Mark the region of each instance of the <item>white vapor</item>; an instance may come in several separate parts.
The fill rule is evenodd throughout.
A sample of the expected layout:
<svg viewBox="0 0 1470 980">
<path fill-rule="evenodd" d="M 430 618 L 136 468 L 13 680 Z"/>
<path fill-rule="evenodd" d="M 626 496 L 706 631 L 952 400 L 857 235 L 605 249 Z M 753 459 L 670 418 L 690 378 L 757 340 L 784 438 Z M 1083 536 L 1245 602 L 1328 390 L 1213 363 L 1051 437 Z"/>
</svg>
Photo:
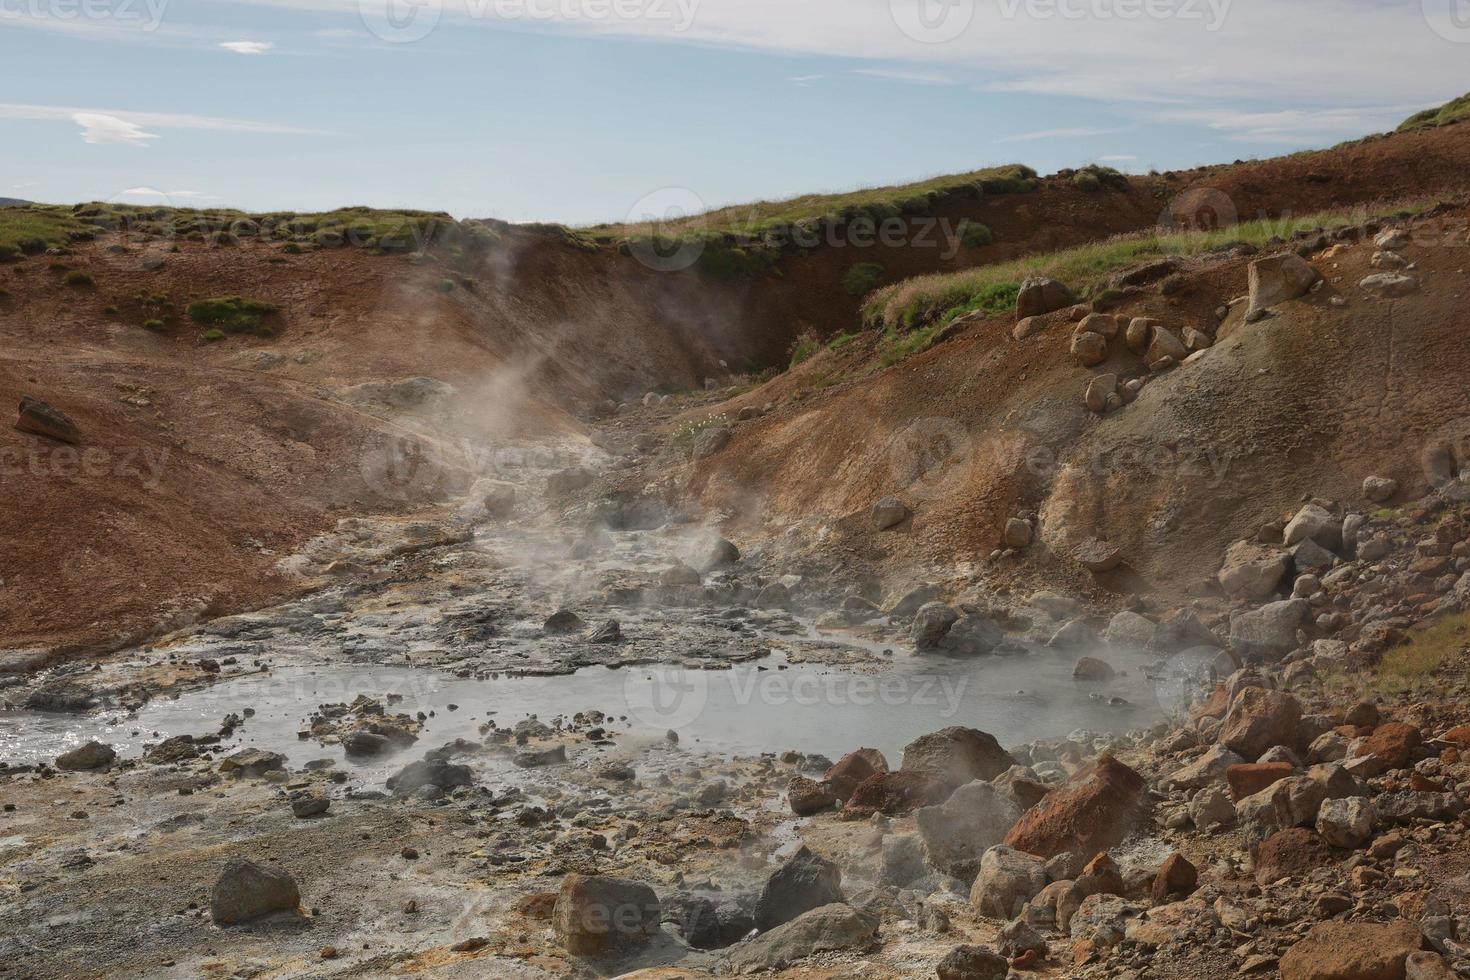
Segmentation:
<svg viewBox="0 0 1470 980">
<path fill-rule="evenodd" d="M 219 43 L 219 47 L 238 54 L 256 56 L 265 54 L 274 46 L 272 42 L 249 41 L 228 41 Z"/>
<path fill-rule="evenodd" d="M 108 114 L 85 112 L 72 113 L 71 119 L 82 128 L 81 137 L 85 143 L 96 145 L 119 144 L 146 146 L 149 140 L 157 138 L 156 134 L 145 132 L 139 125 Z"/>
</svg>

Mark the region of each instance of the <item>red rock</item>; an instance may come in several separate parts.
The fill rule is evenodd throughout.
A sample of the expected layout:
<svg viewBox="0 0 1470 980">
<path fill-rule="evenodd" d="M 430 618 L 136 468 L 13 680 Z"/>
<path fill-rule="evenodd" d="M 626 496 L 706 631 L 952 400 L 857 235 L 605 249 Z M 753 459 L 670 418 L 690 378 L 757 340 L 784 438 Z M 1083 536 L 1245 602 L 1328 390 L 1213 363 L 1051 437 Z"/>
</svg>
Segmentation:
<svg viewBox="0 0 1470 980">
<path fill-rule="evenodd" d="M 1274 834 L 1260 844 L 1255 861 L 1256 882 L 1263 887 L 1283 878 L 1297 878 L 1316 868 L 1333 864 L 1337 860 L 1333 850 L 1316 832 L 1302 828 L 1291 828 Z"/>
<path fill-rule="evenodd" d="M 1282 779 L 1292 776 L 1295 770 L 1290 763 L 1277 762 L 1275 763 L 1252 763 L 1232 765 L 1226 769 L 1226 778 L 1229 785 L 1232 800 L 1237 802 L 1264 790 Z"/>
<path fill-rule="evenodd" d="M 1421 937 L 1418 927 L 1402 920 L 1386 924 L 1334 921 L 1322 922 L 1313 927 L 1307 937 L 1296 944 L 1280 959 L 1279 970 L 1283 980 L 1405 980 L 1407 958 L 1421 948 Z"/>
<path fill-rule="evenodd" d="M 889 768 L 885 758 L 879 750 L 870 748 L 861 748 L 845 755 L 825 772 L 824 778 L 835 797 L 842 802 L 846 802 L 858 785 L 877 773 L 887 772 Z"/>
<path fill-rule="evenodd" d="M 1190 720 L 1197 721 L 1206 718 L 1223 718 L 1229 709 L 1229 698 L 1226 686 L 1222 683 L 1217 686 L 1208 699 L 1195 705 L 1190 711 Z"/>
<path fill-rule="evenodd" d="M 1428 778 L 1419 773 L 1413 772 L 1410 779 L 1409 789 L 1414 792 L 1446 793 L 1446 787 L 1440 782 Z"/>
<path fill-rule="evenodd" d="M 1104 753 L 1090 771 L 1078 774 L 1069 784 L 1051 793 L 1038 805 L 1025 813 L 1006 838 L 1005 845 L 1047 859 L 1067 852 L 1085 861 L 1118 845 L 1151 816 L 1152 806 L 1144 777 L 1111 756 Z"/>
<path fill-rule="evenodd" d="M 1155 878 L 1152 898 L 1155 905 L 1166 905 L 1174 896 L 1185 897 L 1194 894 L 1194 890 L 1199 887 L 1199 870 L 1182 854 L 1172 854 L 1164 864 Z"/>
<path fill-rule="evenodd" d="M 1299 702 L 1291 694 L 1252 687 L 1239 690 L 1232 702 L 1218 741 L 1250 761 L 1254 761 L 1271 748 L 1278 745 L 1294 746 L 1299 740 L 1299 728 L 1302 714 Z"/>
<path fill-rule="evenodd" d="M 1466 748 L 1470 748 L 1470 725 L 1456 727 L 1445 734 L 1444 740 Z"/>
<path fill-rule="evenodd" d="M 879 812 L 892 816 L 908 814 L 922 806 L 936 805 L 945 801 L 952 792 L 952 787 L 928 773 L 898 771 L 875 773 L 854 790 L 843 811 L 844 819 L 862 819 Z"/>
<path fill-rule="evenodd" d="M 1422 743 L 1422 736 L 1418 729 L 1406 724 L 1395 722 L 1389 722 L 1378 726 L 1356 753 L 1356 758 L 1371 755 L 1381 759 L 1389 769 L 1404 769 L 1410 764 L 1413 753 Z"/>
<path fill-rule="evenodd" d="M 1002 748 L 994 737 L 976 729 L 954 726 L 921 737 L 905 746 L 901 771 L 926 773 L 948 784 L 952 789 L 977 779 L 991 780 L 1015 766 L 1017 761 Z"/>
<path fill-rule="evenodd" d="M 1082 873 L 1075 881 L 1082 895 L 1102 894 L 1123 895 L 1125 890 L 1125 884 L 1121 871 L 1114 860 L 1106 853 L 1100 853 L 1085 866 Z"/>
</svg>

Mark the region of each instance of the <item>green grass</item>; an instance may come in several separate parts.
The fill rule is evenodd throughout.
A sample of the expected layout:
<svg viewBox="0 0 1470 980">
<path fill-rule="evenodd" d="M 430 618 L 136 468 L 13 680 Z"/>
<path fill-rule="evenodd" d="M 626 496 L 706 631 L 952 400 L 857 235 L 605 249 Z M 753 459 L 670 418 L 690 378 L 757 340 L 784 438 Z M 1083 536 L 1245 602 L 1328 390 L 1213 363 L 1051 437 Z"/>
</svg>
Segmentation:
<svg viewBox="0 0 1470 980">
<path fill-rule="evenodd" d="M 820 345 L 816 337 L 810 333 L 804 333 L 797 338 L 792 348 L 789 365 L 793 368 L 809 359 L 820 349 Z"/>
<path fill-rule="evenodd" d="M 142 325 L 144 329 L 155 332 L 161 331 L 165 329 L 165 324 L 163 320 L 154 318 L 145 320 Z"/>
<path fill-rule="evenodd" d="M 955 272 L 921 276 L 885 287 L 870 298 L 863 310 L 865 323 L 877 327 L 904 330 L 933 322 L 944 323 L 979 307 L 998 313 L 997 300 L 1029 275 L 1046 275 L 1064 282 L 1085 298 L 1101 293 L 1109 276 L 1132 266 L 1168 255 L 1194 256 L 1244 242 L 1260 246 L 1275 236 L 1288 240 L 1295 231 L 1360 222 L 1376 216 L 1395 213 L 1403 204 L 1374 209 L 1317 213 L 1280 219 L 1264 219 L 1208 231 L 1154 232 L 1136 233 L 1078 247 Z"/>
<path fill-rule="evenodd" d="M 862 335 L 855 332 L 844 332 L 836 336 L 829 340 L 827 346 L 834 351 L 842 349 Z"/>
<path fill-rule="evenodd" d="M 1400 693 L 1421 687 L 1430 681 L 1434 673 L 1451 661 L 1470 645 L 1470 612 L 1445 617 L 1426 631 L 1411 634 L 1409 642 L 1386 652 L 1377 670 L 1377 685 L 1385 692 Z"/>
<path fill-rule="evenodd" d="M 882 282 L 885 272 L 884 265 L 872 262 L 860 262 L 849 267 L 842 279 L 842 287 L 850 296 L 861 297 L 878 287 Z"/>
<path fill-rule="evenodd" d="M 1025 193 L 1039 186 L 1035 170 L 1015 164 L 906 184 L 739 205 L 660 222 L 604 224 L 575 231 L 593 244 L 615 244 L 621 251 L 668 257 L 685 248 L 699 257 L 690 266 L 698 273 L 716 278 L 746 278 L 779 273 L 776 263 L 787 248 L 810 249 L 823 245 L 825 228 L 851 228 L 862 222 L 875 230 L 886 220 L 931 214 L 939 203 L 951 198 L 977 199 L 988 195 Z"/>
<path fill-rule="evenodd" d="M 691 453 L 695 443 L 701 433 L 710 428 L 715 428 L 729 424 L 729 417 L 725 414 L 721 413 L 701 419 L 693 420 L 684 423 L 674 430 L 670 437 L 670 442 L 684 454 Z"/>
<path fill-rule="evenodd" d="M 974 248 L 987 246 L 994 242 L 994 235 L 991 229 L 982 223 L 965 218 L 960 224 L 958 231 L 961 244 L 967 248 Z"/>
<path fill-rule="evenodd" d="M 1399 126 L 1399 132 L 1431 129 L 1470 119 L 1470 93 L 1451 101 L 1442 106 L 1423 111 L 1412 116 Z"/>
<path fill-rule="evenodd" d="M 890 367 L 908 357 L 928 349 L 943 328 L 943 324 L 937 323 L 906 332 L 886 331 L 879 362 L 885 367 Z"/>
<path fill-rule="evenodd" d="M 46 206 L 12 206 L 0 209 L 0 261 L 12 261 L 25 254 L 39 254 L 48 248 L 67 246 L 72 233 L 87 234 L 87 226 L 73 217 L 69 208 Z"/>
<path fill-rule="evenodd" d="M 79 271 L 71 271 L 62 279 L 65 285 L 76 288 L 89 288 L 95 285 L 93 277 L 85 272 Z"/>
<path fill-rule="evenodd" d="M 223 330 L 217 328 L 213 328 L 204 332 L 201 336 L 204 341 L 210 343 L 217 342 L 224 339 L 226 335 Z"/>
<path fill-rule="evenodd" d="M 265 318 L 277 311 L 277 306 L 264 301 L 244 299 L 238 296 L 230 296 L 201 300 L 191 304 L 186 308 L 186 312 L 195 322 L 225 333 L 244 333 L 269 332 L 264 325 Z"/>
</svg>

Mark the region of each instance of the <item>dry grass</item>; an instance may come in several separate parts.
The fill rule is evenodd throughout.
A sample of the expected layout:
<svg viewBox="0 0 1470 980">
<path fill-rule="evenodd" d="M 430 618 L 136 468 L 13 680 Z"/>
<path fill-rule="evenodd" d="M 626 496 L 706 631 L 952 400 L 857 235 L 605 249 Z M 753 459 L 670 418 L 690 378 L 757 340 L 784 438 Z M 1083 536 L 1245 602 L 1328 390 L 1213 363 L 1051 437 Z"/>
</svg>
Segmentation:
<svg viewBox="0 0 1470 980">
<path fill-rule="evenodd" d="M 1386 653 L 1376 672 L 1376 686 L 1385 693 L 1398 693 L 1421 688 L 1431 681 L 1434 675 L 1470 647 L 1470 613 L 1461 613 L 1446 617 L 1427 630 L 1412 635 L 1408 643 L 1394 648 Z"/>
</svg>

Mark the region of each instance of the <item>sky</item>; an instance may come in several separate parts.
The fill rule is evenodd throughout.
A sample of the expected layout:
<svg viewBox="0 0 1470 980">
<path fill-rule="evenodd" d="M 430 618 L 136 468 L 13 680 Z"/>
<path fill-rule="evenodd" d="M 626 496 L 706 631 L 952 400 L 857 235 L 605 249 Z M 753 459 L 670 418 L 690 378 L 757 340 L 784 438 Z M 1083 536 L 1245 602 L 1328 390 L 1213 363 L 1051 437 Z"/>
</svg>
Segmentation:
<svg viewBox="0 0 1470 980">
<path fill-rule="evenodd" d="M 356 204 L 449 211 L 457 216 L 584 223 L 647 217 L 647 202 L 674 195 L 691 209 L 898 182 L 1020 161 L 1045 172 L 1096 162 L 1135 172 L 1279 155 L 1391 129 L 1410 113 L 1470 91 L 1470 0 L 0 0 L 0 196 L 51 202 L 90 200 L 309 211 Z"/>
</svg>

